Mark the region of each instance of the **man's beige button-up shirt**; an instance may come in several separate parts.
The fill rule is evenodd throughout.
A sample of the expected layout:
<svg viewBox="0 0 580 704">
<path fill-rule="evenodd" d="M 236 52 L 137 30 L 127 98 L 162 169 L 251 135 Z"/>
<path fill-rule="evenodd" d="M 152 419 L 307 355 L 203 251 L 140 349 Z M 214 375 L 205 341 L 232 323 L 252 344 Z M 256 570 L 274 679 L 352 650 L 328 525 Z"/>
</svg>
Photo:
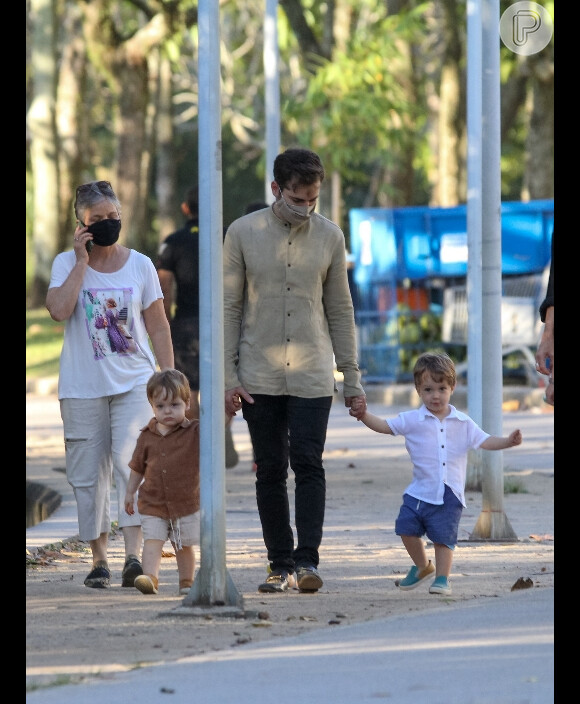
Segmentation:
<svg viewBox="0 0 580 704">
<path fill-rule="evenodd" d="M 269 208 L 238 218 L 228 228 L 224 243 L 224 324 L 225 390 L 242 385 L 250 394 L 287 395 L 312 398 L 332 395 L 335 391 L 334 366 L 344 375 L 344 397 L 364 395 L 358 363 L 354 314 L 347 276 L 344 234 L 338 226 L 315 212 L 304 225 L 292 226 L 283 222 Z"/>
</svg>

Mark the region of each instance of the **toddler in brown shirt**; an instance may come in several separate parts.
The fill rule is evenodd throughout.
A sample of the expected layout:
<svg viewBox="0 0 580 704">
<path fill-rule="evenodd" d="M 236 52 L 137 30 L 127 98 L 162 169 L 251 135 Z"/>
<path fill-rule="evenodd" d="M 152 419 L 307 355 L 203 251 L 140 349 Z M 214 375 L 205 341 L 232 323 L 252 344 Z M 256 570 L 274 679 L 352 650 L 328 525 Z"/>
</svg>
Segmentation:
<svg viewBox="0 0 580 704">
<path fill-rule="evenodd" d="M 129 466 L 131 470 L 125 497 L 125 509 L 128 514 L 134 513 L 135 494 L 138 490 L 137 506 L 141 516 L 144 541 L 142 558 L 143 574 L 136 578 L 134 585 L 143 594 L 158 594 L 158 582 L 163 544 L 169 539 L 175 551 L 179 576 L 179 594 L 187 595 L 193 582 L 195 563 L 195 545 L 200 543 L 200 481 L 199 462 L 200 444 L 198 419 L 190 420 L 186 417 L 191 395 L 188 379 L 183 373 L 175 369 L 166 369 L 153 374 L 147 383 L 147 396 L 155 416 L 141 430 Z"/>
</svg>

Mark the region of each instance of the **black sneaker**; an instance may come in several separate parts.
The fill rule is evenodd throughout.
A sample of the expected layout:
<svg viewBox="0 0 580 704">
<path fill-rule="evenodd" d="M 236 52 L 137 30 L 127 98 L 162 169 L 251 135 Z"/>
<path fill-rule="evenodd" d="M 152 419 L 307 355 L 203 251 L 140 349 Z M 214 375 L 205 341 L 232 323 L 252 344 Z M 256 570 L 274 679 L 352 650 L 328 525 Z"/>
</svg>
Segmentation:
<svg viewBox="0 0 580 704">
<path fill-rule="evenodd" d="M 298 589 L 302 592 L 315 592 L 323 585 L 323 581 L 317 570 L 314 566 L 300 566 L 296 568 L 296 576 Z"/>
<path fill-rule="evenodd" d="M 111 575 L 109 569 L 104 566 L 102 562 L 97 564 L 86 577 L 84 581 L 84 585 L 91 588 L 109 588 Z"/>
<path fill-rule="evenodd" d="M 143 574 L 143 571 L 141 563 L 136 555 L 129 555 L 126 560 L 122 573 L 122 587 L 134 587 L 135 578 Z"/>
<path fill-rule="evenodd" d="M 259 585 L 258 591 L 264 593 L 286 592 L 290 587 L 294 588 L 296 583 L 294 574 L 290 574 L 284 570 L 273 570 L 268 576 L 265 582 Z"/>
</svg>

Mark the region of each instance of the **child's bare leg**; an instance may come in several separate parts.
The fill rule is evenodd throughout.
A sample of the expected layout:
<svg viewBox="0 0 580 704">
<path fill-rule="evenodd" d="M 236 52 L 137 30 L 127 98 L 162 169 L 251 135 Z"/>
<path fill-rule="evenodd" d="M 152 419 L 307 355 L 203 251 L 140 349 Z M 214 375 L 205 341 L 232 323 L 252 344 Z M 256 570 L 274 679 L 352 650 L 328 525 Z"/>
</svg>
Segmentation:
<svg viewBox="0 0 580 704">
<path fill-rule="evenodd" d="M 188 581 L 191 585 L 193 581 L 195 565 L 195 553 L 194 546 L 182 546 L 182 549 L 178 550 L 173 542 L 172 544 L 175 550 L 177 565 L 178 568 L 180 587 L 184 581 Z"/>
<path fill-rule="evenodd" d="M 453 557 L 453 552 L 446 544 L 434 543 L 435 555 L 436 577 L 443 576 L 449 578 Z"/>
<path fill-rule="evenodd" d="M 145 539 L 142 555 L 142 563 L 143 573 L 147 575 L 151 575 L 158 578 L 159 574 L 163 546 L 165 541 L 156 539 Z"/>
<path fill-rule="evenodd" d="M 414 563 L 420 571 L 427 567 L 429 561 L 424 546 L 424 541 L 421 537 L 413 536 L 401 536 L 401 539 L 411 558 Z"/>
<path fill-rule="evenodd" d="M 158 578 L 164 540 L 156 539 L 145 539 L 142 555 L 142 564 L 143 574 L 136 577 L 134 585 L 139 591 L 145 594 L 158 594 Z"/>
<path fill-rule="evenodd" d="M 141 546 L 142 538 L 142 530 L 141 526 L 127 526 L 122 528 L 123 535 L 125 546 L 125 557 L 132 555 L 139 555 L 139 550 Z"/>
</svg>

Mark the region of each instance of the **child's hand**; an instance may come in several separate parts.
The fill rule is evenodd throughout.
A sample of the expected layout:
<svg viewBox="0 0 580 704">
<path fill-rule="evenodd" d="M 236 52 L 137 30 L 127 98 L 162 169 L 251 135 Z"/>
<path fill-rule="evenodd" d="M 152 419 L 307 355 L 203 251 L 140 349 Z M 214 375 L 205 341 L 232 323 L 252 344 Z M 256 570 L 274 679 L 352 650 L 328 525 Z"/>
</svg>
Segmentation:
<svg viewBox="0 0 580 704">
<path fill-rule="evenodd" d="M 345 405 L 350 406 L 349 411 L 349 415 L 356 418 L 360 420 L 367 410 L 366 397 L 362 396 L 356 396 L 345 399 Z"/>
<path fill-rule="evenodd" d="M 509 442 L 510 446 L 516 446 L 521 444 L 522 442 L 522 434 L 520 430 L 521 429 L 517 429 L 512 432 L 509 436 Z"/>
<path fill-rule="evenodd" d="M 125 510 L 128 515 L 132 515 L 135 513 L 134 504 L 134 495 L 132 494 L 127 493 L 125 497 Z"/>
</svg>

